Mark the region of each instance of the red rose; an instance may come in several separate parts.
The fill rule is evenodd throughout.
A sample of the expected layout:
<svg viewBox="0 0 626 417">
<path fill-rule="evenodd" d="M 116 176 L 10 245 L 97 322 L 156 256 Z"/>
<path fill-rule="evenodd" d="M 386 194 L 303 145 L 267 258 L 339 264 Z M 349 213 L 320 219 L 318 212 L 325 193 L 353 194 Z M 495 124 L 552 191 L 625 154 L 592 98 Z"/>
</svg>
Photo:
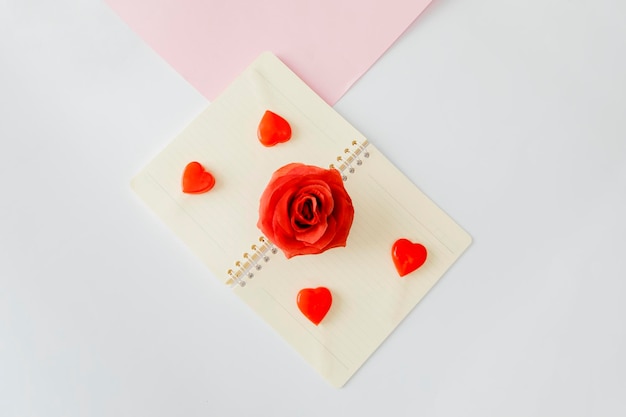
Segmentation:
<svg viewBox="0 0 626 417">
<path fill-rule="evenodd" d="M 318 254 L 335 247 L 344 247 L 354 218 L 354 210 L 351 199 L 345 189 L 340 173 L 335 169 L 329 170 L 299 163 L 291 163 L 277 170 L 273 175 L 260 200 L 258 227 L 269 240 L 284 252 L 287 258 L 305 254 Z"/>
</svg>

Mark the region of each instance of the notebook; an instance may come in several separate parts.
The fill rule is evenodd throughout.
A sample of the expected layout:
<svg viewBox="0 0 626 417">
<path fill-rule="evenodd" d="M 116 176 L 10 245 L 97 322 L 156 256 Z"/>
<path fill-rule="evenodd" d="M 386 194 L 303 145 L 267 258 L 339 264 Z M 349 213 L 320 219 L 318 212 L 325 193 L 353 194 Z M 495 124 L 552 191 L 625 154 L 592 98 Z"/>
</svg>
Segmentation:
<svg viewBox="0 0 626 417">
<path fill-rule="evenodd" d="M 471 237 L 413 184 L 366 138 L 318 96 L 272 53 L 263 53 L 235 81 L 132 180 L 133 190 L 205 264 L 215 277 L 232 286 L 233 299 L 239 298 L 257 313 L 325 379 L 335 387 L 341 388 L 470 245 Z M 354 207 L 354 221 L 345 247 L 337 247 L 320 254 L 299 256 L 288 259 L 257 228 L 260 197 L 275 170 L 294 161 L 326 168 L 332 165 L 340 171 Z M 421 268 L 401 279 L 391 258 L 391 247 L 399 237 L 423 244 L 428 249 L 428 258 Z M 332 306 L 318 327 L 307 319 L 298 308 L 295 297 L 302 288 L 327 287 L 332 293 Z M 292 139 L 272 147 L 264 147 L 255 136 L 259 122 L 267 109 L 283 116 L 292 126 Z M 181 189 L 182 172 L 189 161 L 198 161 L 215 176 L 215 187 L 208 192 L 196 195 L 183 193 Z"/>
</svg>

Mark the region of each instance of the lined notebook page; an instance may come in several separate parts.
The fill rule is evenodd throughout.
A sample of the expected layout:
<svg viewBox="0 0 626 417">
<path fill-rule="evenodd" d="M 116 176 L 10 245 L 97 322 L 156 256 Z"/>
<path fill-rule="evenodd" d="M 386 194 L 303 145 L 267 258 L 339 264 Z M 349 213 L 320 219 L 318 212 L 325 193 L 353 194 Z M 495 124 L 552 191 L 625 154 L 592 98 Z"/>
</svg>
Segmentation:
<svg viewBox="0 0 626 417">
<path fill-rule="evenodd" d="M 252 279 L 244 278 L 246 286 L 236 286 L 232 291 L 252 308 L 290 344 L 333 386 L 342 386 L 347 381 L 471 243 L 471 237 L 423 194 L 371 144 L 367 148 L 369 155 L 348 177 L 345 185 L 355 207 L 355 217 L 346 248 L 333 249 L 318 255 L 300 256 L 287 260 L 282 253 L 272 254 Z M 259 199 L 273 172 L 287 163 L 298 162 L 327 167 L 348 149 L 354 149 L 353 140 L 364 144 L 365 138 L 313 92 L 273 55 L 265 52 L 244 73 L 133 180 L 133 189 L 207 265 L 214 275 L 226 282 L 230 279 L 227 271 L 258 241 L 261 232 L 256 228 Z M 428 259 L 420 269 L 400 279 L 391 260 L 391 248 L 395 240 L 402 237 L 421 243 L 428 248 Z M 302 315 L 296 305 L 296 294 L 303 288 L 328 287 L 333 295 L 333 305 L 320 325 L 316 327 Z M 271 148 L 264 148 L 255 137 L 258 123 L 267 108 L 289 120 L 293 132 L 291 141 Z M 198 195 L 182 194 L 180 182 L 185 165 L 191 161 L 199 161 L 216 177 L 216 185 L 209 193 Z"/>
</svg>

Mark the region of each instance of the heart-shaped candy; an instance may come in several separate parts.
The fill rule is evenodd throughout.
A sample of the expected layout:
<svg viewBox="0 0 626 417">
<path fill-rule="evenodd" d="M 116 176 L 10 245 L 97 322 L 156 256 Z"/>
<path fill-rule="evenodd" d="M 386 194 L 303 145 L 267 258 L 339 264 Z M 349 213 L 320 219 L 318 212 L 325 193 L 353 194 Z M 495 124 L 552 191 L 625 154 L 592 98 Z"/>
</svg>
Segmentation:
<svg viewBox="0 0 626 417">
<path fill-rule="evenodd" d="M 182 181 L 182 189 L 184 193 L 193 194 L 198 194 L 206 192 L 212 189 L 215 184 L 215 179 L 211 173 L 207 172 L 203 166 L 199 163 L 194 161 L 187 164 L 184 171 Z"/>
<path fill-rule="evenodd" d="M 427 249 L 421 244 L 417 243 L 413 243 L 407 239 L 401 238 L 394 243 L 392 249 L 392 258 L 399 275 L 402 277 L 414 271 L 423 265 L 427 258 Z"/>
<path fill-rule="evenodd" d="M 326 315 L 330 308 L 332 303 L 332 296 L 330 291 L 324 287 L 319 287 L 315 289 L 309 288 L 302 289 L 297 296 L 297 305 L 301 312 L 313 323 L 317 326 Z"/>
<path fill-rule="evenodd" d="M 265 146 L 269 147 L 288 141 L 291 137 L 291 128 L 288 122 L 284 118 L 269 110 L 267 110 L 264 114 L 259 124 L 257 133 L 259 141 Z"/>
</svg>

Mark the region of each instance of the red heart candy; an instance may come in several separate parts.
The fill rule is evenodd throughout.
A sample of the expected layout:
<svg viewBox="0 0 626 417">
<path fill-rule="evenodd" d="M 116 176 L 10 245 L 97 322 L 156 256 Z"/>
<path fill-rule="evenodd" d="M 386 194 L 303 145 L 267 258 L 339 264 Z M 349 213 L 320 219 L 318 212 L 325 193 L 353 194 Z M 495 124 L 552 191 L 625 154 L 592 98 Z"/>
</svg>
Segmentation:
<svg viewBox="0 0 626 417">
<path fill-rule="evenodd" d="M 198 194 L 206 192 L 213 188 L 215 184 L 215 179 L 211 173 L 207 172 L 201 164 L 194 161 L 187 164 L 184 171 L 182 181 L 182 189 L 184 193 L 193 194 Z"/>
<path fill-rule="evenodd" d="M 268 147 L 274 146 L 278 143 L 283 143 L 287 141 L 291 138 L 291 128 L 288 122 L 282 117 L 268 110 L 264 114 L 259 124 L 257 133 L 259 141 L 265 146 Z"/>
<path fill-rule="evenodd" d="M 297 305 L 301 312 L 313 323 L 317 326 L 326 315 L 330 308 L 332 303 L 332 296 L 330 291 L 324 287 L 319 287 L 315 289 L 309 288 L 302 289 L 297 296 Z"/>
<path fill-rule="evenodd" d="M 427 249 L 421 244 L 412 242 L 403 238 L 398 240 L 393 244 L 392 251 L 392 258 L 399 275 L 402 277 L 414 271 L 423 265 L 427 258 Z"/>
</svg>

